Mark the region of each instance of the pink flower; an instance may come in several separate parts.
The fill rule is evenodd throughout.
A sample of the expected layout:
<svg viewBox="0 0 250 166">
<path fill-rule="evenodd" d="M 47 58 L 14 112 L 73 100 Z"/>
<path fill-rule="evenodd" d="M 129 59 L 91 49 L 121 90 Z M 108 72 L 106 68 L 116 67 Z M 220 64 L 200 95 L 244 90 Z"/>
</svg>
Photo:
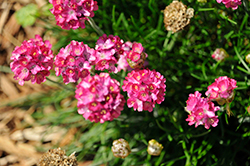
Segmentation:
<svg viewBox="0 0 250 166">
<path fill-rule="evenodd" d="M 87 16 L 88 17 L 93 17 L 94 15 L 94 11 L 98 10 L 98 8 L 97 1 L 91 0 L 49 0 L 49 1 L 53 6 L 53 8 L 49 10 L 55 15 L 55 16 L 57 23 L 58 26 L 61 26 L 61 28 L 69 30 L 70 29 L 76 29 L 80 27 L 85 29 L 85 20 L 88 20 Z"/>
<path fill-rule="evenodd" d="M 126 76 L 122 86 L 123 91 L 127 91 L 129 99 L 128 98 L 127 104 L 129 108 L 133 107 L 135 111 L 136 110 L 141 111 L 146 110 L 150 112 L 152 112 L 154 107 L 155 107 L 155 103 L 161 104 L 160 103 L 166 98 L 164 98 L 166 87 L 165 83 L 166 79 L 158 72 L 154 70 L 152 71 L 148 69 L 145 69 L 141 70 L 134 70 Z"/>
<path fill-rule="evenodd" d="M 187 119 L 185 120 L 189 122 L 188 125 L 193 125 L 194 123 L 196 128 L 197 127 L 200 125 L 204 125 L 205 128 L 209 130 L 210 126 L 216 127 L 218 124 L 218 116 L 215 115 L 215 112 L 219 110 L 221 108 L 217 106 L 215 107 L 213 102 L 210 101 L 206 98 L 202 98 L 200 93 L 197 91 L 193 94 L 189 94 L 189 97 L 187 101 L 186 100 L 187 105 L 185 109 L 189 114 Z"/>
<path fill-rule="evenodd" d="M 124 41 L 117 36 L 109 35 L 108 38 L 106 34 L 105 34 L 102 36 L 97 40 L 95 48 L 96 52 L 96 58 L 97 56 L 95 63 L 96 64 L 95 68 L 96 70 L 100 70 L 102 71 L 106 69 L 110 72 L 112 72 L 116 73 L 122 70 L 122 69 L 125 70 L 127 69 L 128 65 L 125 58 L 125 50 L 126 45 L 124 45 Z"/>
<path fill-rule="evenodd" d="M 125 102 L 124 96 L 120 94 L 120 85 L 118 81 L 114 79 L 111 78 L 108 73 L 101 73 L 98 75 L 96 75 L 92 77 L 89 75 L 87 77 L 83 78 L 81 82 L 77 85 L 76 94 L 75 96 L 78 101 L 78 113 L 83 115 L 84 118 L 89 120 L 91 121 L 103 123 L 106 121 L 112 121 L 113 119 L 118 117 L 123 109 Z"/>
<path fill-rule="evenodd" d="M 242 1 L 241 3 L 241 0 L 217 0 L 218 4 L 219 3 L 223 2 L 221 3 L 225 4 L 226 8 L 227 8 L 231 7 L 233 10 L 237 9 L 240 4 L 241 6 Z"/>
<path fill-rule="evenodd" d="M 208 96 L 209 100 L 216 100 L 217 102 L 220 101 L 220 103 L 218 104 L 222 105 L 226 102 L 231 102 L 234 96 L 234 94 L 233 90 L 237 87 L 236 84 L 237 84 L 236 80 L 226 77 L 228 76 L 223 76 L 216 79 L 215 78 L 215 82 L 208 86 L 208 89 L 205 94 Z"/>
<path fill-rule="evenodd" d="M 213 59 L 217 61 L 222 61 L 229 56 L 227 52 L 222 48 L 218 48 L 213 52 L 212 57 Z"/>
<path fill-rule="evenodd" d="M 143 47 L 141 43 L 135 43 L 137 42 L 132 43 L 130 42 L 128 43 L 126 42 L 130 47 L 129 51 L 127 51 L 127 55 L 126 58 L 128 63 L 131 68 L 135 68 L 139 69 L 142 68 L 143 64 L 144 64 L 145 60 L 148 56 L 145 52 Z"/>
<path fill-rule="evenodd" d="M 71 43 L 64 48 L 61 48 L 59 52 L 56 56 L 54 61 L 56 74 L 57 76 L 62 75 L 64 83 L 67 84 L 71 82 L 77 82 L 80 78 L 84 78 L 90 74 L 91 65 L 94 63 L 95 57 L 95 50 L 88 47 L 88 45 L 84 44 L 82 43 L 84 42 L 78 42 L 73 40 Z"/>
<path fill-rule="evenodd" d="M 14 61 L 10 63 L 11 70 L 15 73 L 14 79 L 19 80 L 19 84 L 22 85 L 24 84 L 24 81 L 27 81 L 31 80 L 32 84 L 37 83 L 39 84 L 46 81 L 46 76 L 50 75 L 49 69 L 50 71 L 53 67 L 53 53 L 51 49 L 52 45 L 47 40 L 43 42 L 42 38 L 38 35 L 35 35 L 35 39 L 31 39 L 27 41 L 24 41 L 20 47 L 18 45 L 12 53 L 12 57 L 10 59 Z"/>
</svg>

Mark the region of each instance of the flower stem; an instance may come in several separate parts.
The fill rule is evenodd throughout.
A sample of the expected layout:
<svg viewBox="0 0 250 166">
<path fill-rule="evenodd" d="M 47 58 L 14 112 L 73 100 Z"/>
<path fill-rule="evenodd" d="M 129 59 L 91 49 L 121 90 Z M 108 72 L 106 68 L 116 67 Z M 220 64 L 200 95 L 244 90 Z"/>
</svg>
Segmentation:
<svg viewBox="0 0 250 166">
<path fill-rule="evenodd" d="M 99 36 L 101 36 L 105 33 L 100 29 L 100 27 L 96 25 L 95 21 L 90 17 L 88 17 L 88 21 L 93 29 L 97 32 Z"/>
<path fill-rule="evenodd" d="M 75 91 L 75 89 L 67 87 L 67 86 L 61 84 L 61 83 L 54 81 L 47 77 L 46 79 L 51 82 L 56 84 L 63 88 L 71 91 Z"/>
</svg>

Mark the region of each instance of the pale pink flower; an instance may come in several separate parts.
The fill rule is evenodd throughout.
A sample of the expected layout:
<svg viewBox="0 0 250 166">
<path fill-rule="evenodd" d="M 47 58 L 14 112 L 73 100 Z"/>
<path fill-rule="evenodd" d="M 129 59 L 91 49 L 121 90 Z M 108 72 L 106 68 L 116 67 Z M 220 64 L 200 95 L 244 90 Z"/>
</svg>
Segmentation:
<svg viewBox="0 0 250 166">
<path fill-rule="evenodd" d="M 75 96 L 78 101 L 77 105 L 78 109 L 78 113 L 83 115 L 84 118 L 89 120 L 92 122 L 98 122 L 103 123 L 106 121 L 112 121 L 113 119 L 118 117 L 123 109 L 125 102 L 124 96 L 120 94 L 120 85 L 118 81 L 114 79 L 111 78 L 108 73 L 100 73 L 98 76 L 96 73 L 96 75 L 92 77 L 89 74 L 87 77 L 83 78 L 81 82 L 77 85 L 77 88 L 75 92 L 76 94 Z"/>
<path fill-rule="evenodd" d="M 10 63 L 10 67 L 14 74 L 15 74 L 14 79 L 19 80 L 19 84 L 22 85 L 24 84 L 24 81 L 28 81 L 31 80 L 32 84 L 37 83 L 39 84 L 46 81 L 46 76 L 50 75 L 49 69 L 50 71 L 53 67 L 53 53 L 51 49 L 52 46 L 48 40 L 47 40 L 43 42 L 42 38 L 38 35 L 35 35 L 35 39 L 31 39 L 27 41 L 23 41 L 23 42 L 20 47 L 18 45 L 12 53 L 12 55 L 10 59 L 14 61 Z"/>
<path fill-rule="evenodd" d="M 150 112 L 152 112 L 154 107 L 155 107 L 155 103 L 159 104 L 164 101 L 165 98 L 164 98 L 166 87 L 165 83 L 166 79 L 158 72 L 154 70 L 152 71 L 148 69 L 145 69 L 141 70 L 134 70 L 126 76 L 122 86 L 123 91 L 127 91 L 129 99 L 127 100 L 127 104 L 129 108 L 133 107 L 135 111 L 136 110 L 141 111 L 146 110 Z"/>
<path fill-rule="evenodd" d="M 82 42 L 78 42 L 73 40 L 71 43 L 64 48 L 61 48 L 59 52 L 56 56 L 54 61 L 56 74 L 57 76 L 62 75 L 64 83 L 67 84 L 71 82 L 77 82 L 80 78 L 84 78 L 90 74 L 91 66 L 94 62 L 95 58 L 95 50 L 88 47 L 88 45 L 87 45 Z"/>
<path fill-rule="evenodd" d="M 213 59 L 217 61 L 222 61 L 226 58 L 229 57 L 228 53 L 222 48 L 218 48 L 213 52 L 212 57 Z"/>
<path fill-rule="evenodd" d="M 218 123 L 218 116 L 215 115 L 215 112 L 219 110 L 221 108 L 217 106 L 215 107 L 213 102 L 210 101 L 206 98 L 202 98 L 200 93 L 197 91 L 193 94 L 189 94 L 189 97 L 187 101 L 186 100 L 187 105 L 185 109 L 189 114 L 187 119 L 185 120 L 189 122 L 188 125 L 193 125 L 194 123 L 196 128 L 197 127 L 200 125 L 204 125 L 205 128 L 208 129 L 210 128 L 210 125 L 214 127 L 216 127 Z"/>
</svg>

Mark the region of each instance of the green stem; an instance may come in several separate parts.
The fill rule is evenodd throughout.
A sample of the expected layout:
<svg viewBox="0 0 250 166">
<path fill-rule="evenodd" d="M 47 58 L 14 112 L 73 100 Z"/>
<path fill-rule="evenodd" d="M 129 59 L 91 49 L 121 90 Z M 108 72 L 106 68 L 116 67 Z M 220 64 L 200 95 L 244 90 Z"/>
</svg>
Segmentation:
<svg viewBox="0 0 250 166">
<path fill-rule="evenodd" d="M 93 29 L 97 32 L 99 36 L 101 36 L 105 33 L 100 29 L 100 27 L 96 25 L 95 21 L 90 17 L 88 17 L 88 21 Z"/>
<path fill-rule="evenodd" d="M 239 53 L 236 47 L 234 47 L 234 49 L 236 53 L 236 54 L 245 68 L 250 74 L 250 70 L 248 66 L 245 62 L 241 57 L 239 54 Z"/>
<path fill-rule="evenodd" d="M 211 11 L 215 10 L 215 8 L 199 8 L 198 11 Z"/>
<path fill-rule="evenodd" d="M 67 86 L 61 84 L 61 83 L 54 81 L 47 77 L 46 79 L 51 82 L 56 84 L 63 88 L 71 91 L 75 91 L 75 89 L 67 87 Z"/>
</svg>

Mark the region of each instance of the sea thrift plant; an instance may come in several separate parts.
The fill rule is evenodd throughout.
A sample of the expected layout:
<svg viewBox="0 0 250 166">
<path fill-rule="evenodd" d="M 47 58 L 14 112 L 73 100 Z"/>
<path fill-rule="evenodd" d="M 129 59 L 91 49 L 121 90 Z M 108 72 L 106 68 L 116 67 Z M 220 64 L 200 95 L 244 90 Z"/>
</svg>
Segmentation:
<svg viewBox="0 0 250 166">
<path fill-rule="evenodd" d="M 128 50 L 128 46 L 124 44 L 124 41 L 117 36 L 110 35 L 108 36 L 105 34 L 102 36 L 97 40 L 95 48 L 96 52 L 96 59 L 95 64 L 96 64 L 95 68 L 96 70 L 100 70 L 102 71 L 106 69 L 112 72 L 116 73 L 123 69 L 124 70 L 126 70 L 128 66 L 128 65 L 125 58 L 126 55 L 125 50 Z"/>
<path fill-rule="evenodd" d="M 230 78 L 226 76 L 223 76 L 216 79 L 215 78 L 215 82 L 208 86 L 208 89 L 205 94 L 208 96 L 209 100 L 215 100 L 219 103 L 218 104 L 222 105 L 225 103 L 229 103 L 233 100 L 234 94 L 234 90 L 237 86 L 235 85 L 237 84 L 236 80 Z"/>
<path fill-rule="evenodd" d="M 32 84 L 37 83 L 39 84 L 46 81 L 46 76 L 50 76 L 50 71 L 53 67 L 53 53 L 51 49 L 52 46 L 48 40 L 47 40 L 43 42 L 42 38 L 38 35 L 35 35 L 35 38 L 27 41 L 23 41 L 23 42 L 20 47 L 18 45 L 12 53 L 12 55 L 10 59 L 14 61 L 10 63 L 11 70 L 15 73 L 14 80 L 19 80 L 19 84 L 22 85 L 24 84 L 24 81 L 28 81 L 31 80 Z"/>
<path fill-rule="evenodd" d="M 129 108 L 133 107 L 135 109 L 133 110 L 143 111 L 143 110 L 151 112 L 155 106 L 155 102 L 156 103 L 160 104 L 165 98 L 164 99 L 166 85 L 165 84 L 166 79 L 158 72 L 154 70 L 152 71 L 148 69 L 144 69 L 142 70 L 134 70 L 128 74 L 123 83 L 122 87 L 123 91 L 127 91 L 127 92 L 129 99 L 127 100 L 127 104 Z"/>
<path fill-rule="evenodd" d="M 120 85 L 118 81 L 114 79 L 111 78 L 108 73 L 100 73 L 99 75 L 91 76 L 90 75 L 84 78 L 77 86 L 77 88 L 75 92 L 76 94 L 75 96 L 78 101 L 77 105 L 78 109 L 78 113 L 83 115 L 84 118 L 89 120 L 92 122 L 98 122 L 103 123 L 106 121 L 112 121 L 113 119 L 118 117 L 123 109 L 125 102 L 124 96 L 120 94 Z"/>
<path fill-rule="evenodd" d="M 131 68 L 134 68 L 138 69 L 142 68 L 143 64 L 144 64 L 145 60 L 148 56 L 145 52 L 145 50 L 142 45 L 141 43 L 133 42 L 134 43 L 129 42 L 131 43 L 126 42 L 126 44 L 130 47 L 130 51 L 127 54 L 126 58 L 128 63 Z"/>
<path fill-rule="evenodd" d="M 218 61 L 222 61 L 226 58 L 229 57 L 228 53 L 224 50 L 226 49 L 220 48 L 218 48 L 213 52 L 212 57 L 212 58 L 218 62 Z"/>
<path fill-rule="evenodd" d="M 91 48 L 87 45 L 82 42 L 78 42 L 73 40 L 71 43 L 64 48 L 61 48 L 59 52 L 56 56 L 54 61 L 56 74 L 58 76 L 62 74 L 64 83 L 67 84 L 71 82 L 77 82 L 80 78 L 84 78 L 90 74 L 91 66 L 94 62 L 96 58 L 95 57 L 95 50 Z"/>
<path fill-rule="evenodd" d="M 49 1 L 53 6 L 53 8 L 49 10 L 55 15 L 56 22 L 57 20 L 57 25 L 61 27 L 63 29 L 69 30 L 70 29 L 76 29 L 80 27 L 85 29 L 85 20 L 88 20 L 88 17 L 93 17 L 94 15 L 94 11 L 98 10 L 98 8 L 97 1 L 91 0 L 49 0 Z"/>
<path fill-rule="evenodd" d="M 236 10 L 237 9 L 240 4 L 241 6 L 242 1 L 241 3 L 241 0 L 217 0 L 218 3 L 222 3 L 221 2 L 227 7 L 225 8 L 233 8 L 231 9 Z"/>
<path fill-rule="evenodd" d="M 111 148 L 112 151 L 114 156 L 118 158 L 126 158 L 131 152 L 131 150 L 128 142 L 125 140 L 121 138 L 117 140 L 114 140 Z"/>
<path fill-rule="evenodd" d="M 214 103 L 209 100 L 207 99 L 209 98 L 202 98 L 200 93 L 197 91 L 193 94 L 189 94 L 189 97 L 187 101 L 186 102 L 187 105 L 185 109 L 189 114 L 187 119 L 185 120 L 189 122 L 188 125 L 193 125 L 194 123 L 196 128 L 197 127 L 200 125 L 204 125 L 205 128 L 209 130 L 210 126 L 215 127 L 218 125 L 219 119 L 218 121 L 218 116 L 215 115 L 215 112 L 219 110 L 221 108 L 217 106 L 214 106 Z"/>
</svg>

